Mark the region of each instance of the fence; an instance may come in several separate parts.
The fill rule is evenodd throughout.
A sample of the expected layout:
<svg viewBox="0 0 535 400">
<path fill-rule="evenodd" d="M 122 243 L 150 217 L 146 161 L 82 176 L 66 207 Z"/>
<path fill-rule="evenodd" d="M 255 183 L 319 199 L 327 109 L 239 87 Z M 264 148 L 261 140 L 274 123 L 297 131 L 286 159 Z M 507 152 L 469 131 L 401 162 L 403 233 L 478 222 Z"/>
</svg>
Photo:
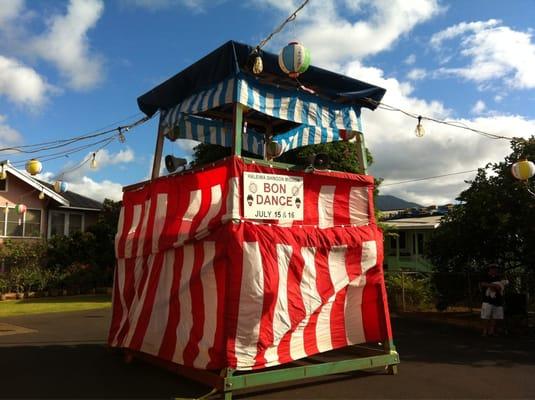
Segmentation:
<svg viewBox="0 0 535 400">
<path fill-rule="evenodd" d="M 482 296 L 479 284 L 483 275 L 471 272 L 456 273 L 402 271 L 386 271 L 385 277 L 389 300 L 389 305 L 392 311 L 429 311 L 434 310 L 443 311 L 448 310 L 469 311 L 480 308 Z M 535 273 L 520 273 L 508 272 L 505 277 L 510 281 L 505 292 L 506 309 L 511 313 L 526 313 L 530 311 L 535 311 Z"/>
</svg>

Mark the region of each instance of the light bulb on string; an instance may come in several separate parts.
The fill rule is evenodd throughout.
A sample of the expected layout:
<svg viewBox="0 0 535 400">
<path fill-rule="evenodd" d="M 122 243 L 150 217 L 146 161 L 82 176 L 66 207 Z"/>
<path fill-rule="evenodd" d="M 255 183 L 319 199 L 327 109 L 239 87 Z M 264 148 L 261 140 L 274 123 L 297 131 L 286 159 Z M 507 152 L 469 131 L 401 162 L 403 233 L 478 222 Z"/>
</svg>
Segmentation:
<svg viewBox="0 0 535 400">
<path fill-rule="evenodd" d="M 96 157 L 96 153 L 93 153 L 92 158 L 90 164 L 90 168 L 93 169 L 97 169 L 98 164 L 97 163 Z"/>
<path fill-rule="evenodd" d="M 125 134 L 124 136 L 123 132 L 121 128 L 119 128 L 118 139 L 120 143 L 125 143 L 126 139 Z"/>
<path fill-rule="evenodd" d="M 425 130 L 421 122 L 422 118 L 422 116 L 418 116 L 418 121 L 415 130 L 415 135 L 418 137 L 423 137 L 425 134 Z"/>
<path fill-rule="evenodd" d="M 40 200 L 44 200 L 45 198 L 44 189 L 42 189 L 39 194 L 38 197 Z"/>
</svg>

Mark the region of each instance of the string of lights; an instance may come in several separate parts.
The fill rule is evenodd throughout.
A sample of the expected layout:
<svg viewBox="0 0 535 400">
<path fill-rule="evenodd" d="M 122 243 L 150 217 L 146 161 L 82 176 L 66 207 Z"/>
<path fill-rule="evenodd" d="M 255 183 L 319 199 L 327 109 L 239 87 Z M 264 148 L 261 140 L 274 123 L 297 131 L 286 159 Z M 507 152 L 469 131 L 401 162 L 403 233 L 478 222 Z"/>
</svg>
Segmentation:
<svg viewBox="0 0 535 400">
<path fill-rule="evenodd" d="M 441 124 L 460 129 L 467 130 L 490 139 L 499 140 L 506 140 L 511 141 L 519 138 L 510 137 L 496 134 L 471 127 L 461 122 L 443 120 L 427 116 L 423 116 L 419 114 L 412 112 L 369 98 L 365 98 L 366 101 L 374 105 L 378 108 L 384 110 L 398 112 L 403 114 L 418 121 L 416 131 L 417 136 L 423 136 L 423 128 L 421 122 L 423 120 L 427 120 L 436 123 Z"/>
<path fill-rule="evenodd" d="M 73 154 L 75 154 L 86 149 L 88 149 L 100 144 L 108 141 L 115 138 L 115 134 L 114 136 L 104 138 L 97 141 L 64 150 L 59 152 L 44 154 L 40 157 L 40 161 L 48 161 L 61 158 L 68 157 Z M 27 161 L 32 160 L 31 159 L 18 160 L 13 162 L 14 167 L 21 167 L 25 165 Z"/>
<path fill-rule="evenodd" d="M 88 140 L 103 136 L 112 133 L 118 132 L 118 135 L 122 135 L 123 132 L 126 132 L 135 127 L 147 121 L 150 117 L 144 117 L 128 125 L 120 126 L 102 131 L 93 131 L 89 133 L 69 138 L 33 144 L 0 148 L 0 152 L 15 152 L 27 154 L 32 154 L 41 153 L 46 151 L 68 146 L 74 143 L 81 141 Z"/>
<path fill-rule="evenodd" d="M 95 160 L 96 154 L 108 146 L 116 140 L 115 136 L 114 138 L 111 138 L 91 154 L 84 159 L 78 164 L 70 168 L 65 169 L 60 172 L 56 175 L 55 179 L 60 179 L 66 175 L 71 173 L 79 169 L 86 164 L 91 161 L 93 162 Z"/>
</svg>

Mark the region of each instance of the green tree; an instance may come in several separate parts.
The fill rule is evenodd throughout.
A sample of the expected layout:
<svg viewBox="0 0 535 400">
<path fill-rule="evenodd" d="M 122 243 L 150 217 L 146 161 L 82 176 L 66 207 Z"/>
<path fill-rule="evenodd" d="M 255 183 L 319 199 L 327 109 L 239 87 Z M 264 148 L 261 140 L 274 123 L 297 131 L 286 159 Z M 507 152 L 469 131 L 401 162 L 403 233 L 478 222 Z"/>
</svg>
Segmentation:
<svg viewBox="0 0 535 400">
<path fill-rule="evenodd" d="M 428 247 L 428 255 L 435 266 L 441 271 L 453 272 L 451 271 L 480 270 L 489 262 L 498 262 L 507 269 L 520 267 L 532 271 L 535 265 L 535 231 L 534 227 L 535 215 L 535 198 L 528 192 L 525 182 L 520 182 L 513 177 L 511 171 L 512 164 L 522 158 L 535 159 L 535 137 L 533 136 L 528 140 L 518 139 L 511 142 L 512 152 L 501 162 L 487 165 L 479 170 L 474 180 L 470 182 L 470 187 L 461 193 L 457 200 L 460 202 L 445 218 L 430 240 Z"/>
<path fill-rule="evenodd" d="M 330 160 L 329 168 L 334 170 L 357 173 L 359 169 L 357 154 L 361 147 L 355 142 L 338 141 L 332 143 L 312 145 L 298 148 L 287 152 L 274 160 L 282 162 L 306 167 L 309 163 L 309 157 L 312 155 L 323 153 L 328 155 Z M 208 164 L 228 156 L 231 154 L 231 148 L 201 143 L 194 148 L 194 159 L 191 165 L 195 166 Z M 366 152 L 368 165 L 372 163 L 373 159 L 368 150 Z M 244 156 L 253 156 L 252 154 L 244 153 Z"/>
</svg>

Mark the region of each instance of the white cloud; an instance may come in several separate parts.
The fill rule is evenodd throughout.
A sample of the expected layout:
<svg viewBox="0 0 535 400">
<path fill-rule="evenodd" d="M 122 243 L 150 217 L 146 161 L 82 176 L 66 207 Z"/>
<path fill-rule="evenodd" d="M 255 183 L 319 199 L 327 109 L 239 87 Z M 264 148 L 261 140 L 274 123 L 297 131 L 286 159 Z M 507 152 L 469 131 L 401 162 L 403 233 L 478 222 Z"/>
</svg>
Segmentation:
<svg viewBox="0 0 535 400">
<path fill-rule="evenodd" d="M 189 161 L 191 161 L 192 157 L 188 155 L 193 153 L 193 150 L 200 142 L 193 140 L 188 139 L 184 139 L 182 140 L 178 140 L 175 142 L 177 147 L 183 152 L 188 160 Z"/>
<path fill-rule="evenodd" d="M 486 109 L 486 105 L 484 101 L 480 100 L 478 100 L 474 105 L 471 111 L 474 114 L 479 114 L 483 113 Z"/>
<path fill-rule="evenodd" d="M 118 164 L 129 163 L 134 161 L 135 157 L 134 151 L 129 147 L 125 149 L 121 149 L 118 153 L 111 153 L 105 149 L 99 151 L 96 155 L 96 160 L 98 164 L 98 169 L 104 168 L 110 165 L 114 165 Z"/>
<path fill-rule="evenodd" d="M 106 198 L 116 201 L 122 200 L 122 191 L 123 185 L 109 180 L 96 181 L 84 175 L 79 181 L 69 182 L 69 189 L 75 192 L 98 201 L 102 201 Z"/>
<path fill-rule="evenodd" d="M 80 168 L 64 174 L 60 177 L 69 183 L 69 190 L 99 201 L 103 200 L 106 198 L 117 201 L 122 199 L 122 184 L 106 179 L 99 181 L 95 180 L 87 175 L 95 172 L 96 170 L 91 169 L 89 162 Z M 105 149 L 98 152 L 97 157 L 97 170 L 101 170 L 107 167 L 127 164 L 135 161 L 135 153 L 129 148 L 120 150 L 116 153 L 112 153 Z M 57 174 L 50 172 L 37 175 L 37 178 L 51 183 L 58 178 Z M 93 153 L 88 153 L 84 159 L 90 159 Z M 67 170 L 75 165 L 67 165 L 63 168 Z"/>
<path fill-rule="evenodd" d="M 499 161 L 510 152 L 509 142 L 501 140 L 490 140 L 473 133 L 424 120 L 426 135 L 422 138 L 417 138 L 414 134 L 416 120 L 397 112 L 378 109 L 373 112 L 366 110 L 362 111 L 366 142 L 375 160 L 370 172 L 376 176 L 385 178 L 385 183 L 391 183 L 454 172 L 476 169 L 492 161 Z M 383 87 L 387 89 L 383 102 L 420 115 L 452 121 L 486 131 L 506 136 L 526 136 L 535 130 L 535 120 L 530 120 L 521 116 L 507 115 L 492 115 L 471 119 L 455 119 L 454 113 L 438 101 L 428 101 L 413 97 L 409 86 L 395 79 L 385 77 L 383 71 L 377 68 L 364 66 L 361 62 L 356 61 L 348 64 L 344 72 L 348 75 Z M 473 173 L 379 188 L 381 193 L 394 195 L 424 205 L 449 203 L 468 185 L 463 180 L 472 178 Z"/>
<path fill-rule="evenodd" d="M 24 8 L 24 0 L 0 0 L 0 29 L 4 28 L 15 20 L 22 12 Z"/>
<path fill-rule="evenodd" d="M 91 51 L 87 33 L 90 29 L 94 27 L 103 13 L 104 5 L 101 0 L 71 0 L 69 4 L 65 15 L 54 15 L 50 21 L 48 31 L 43 35 L 33 40 L 32 49 L 42 58 L 53 63 L 68 80 L 68 85 L 76 90 L 88 89 L 96 85 L 102 78 L 103 70 L 101 57 Z"/>
<path fill-rule="evenodd" d="M 519 89 L 535 88 L 535 44 L 532 40 L 532 33 L 513 30 L 509 27 L 501 25 L 501 21 L 492 19 L 491 20 L 457 24 L 433 35 L 430 41 L 431 45 L 440 51 L 445 41 L 460 37 L 460 54 L 469 59 L 469 63 L 463 66 L 443 67 L 438 70 L 438 74 L 459 76 L 465 79 L 481 83 L 501 78 L 508 87 Z"/>
<path fill-rule="evenodd" d="M 496 26 L 501 23 L 501 20 L 491 19 L 487 21 L 468 22 L 470 23 L 463 22 L 436 33 L 431 37 L 430 42 L 434 47 L 440 47 L 445 40 L 452 39 L 468 32 L 480 32 L 487 29 L 492 28 Z"/>
<path fill-rule="evenodd" d="M 14 144 L 19 143 L 22 139 L 22 135 L 18 131 L 6 124 L 7 117 L 0 114 L 0 143 L 5 144 Z"/>
<path fill-rule="evenodd" d="M 420 80 L 425 79 L 427 75 L 427 71 L 424 69 L 418 68 L 414 68 L 407 74 L 407 78 L 411 80 Z"/>
<path fill-rule="evenodd" d="M 53 90 L 52 86 L 47 83 L 44 78 L 37 73 L 34 69 L 24 65 L 17 60 L 0 55 L 0 95 L 6 96 L 9 100 L 15 103 L 32 106 L 39 106 L 44 102 L 48 93 Z"/>
<path fill-rule="evenodd" d="M 213 1 L 205 0 L 122 0 L 123 4 L 130 7 L 139 7 L 154 12 L 174 8 L 178 9 L 184 6 L 194 11 L 199 12 L 204 11 L 205 7 L 223 2 L 223 0 L 217 0 L 219 1 L 211 0 Z"/>
<path fill-rule="evenodd" d="M 418 24 L 428 20 L 441 11 L 437 0 L 413 0 L 409 1 L 399 0 L 359 0 L 350 8 L 351 2 L 321 1 L 311 2 L 299 13 L 292 29 L 303 44 L 312 49 L 312 60 L 315 65 L 330 66 L 334 63 L 340 63 L 375 54 L 390 48 L 400 37 L 409 32 Z M 275 0 L 263 0 L 256 3 L 274 7 L 287 14 L 295 9 L 297 4 L 293 2 L 282 2 Z M 354 12 L 344 12 L 349 9 Z"/>
<path fill-rule="evenodd" d="M 125 149 L 122 149 L 116 153 L 112 153 L 105 149 L 98 151 L 95 158 L 97 162 L 97 166 L 95 170 L 90 167 L 91 161 L 87 162 L 79 168 L 69 171 L 71 167 L 70 164 L 64 167 L 67 172 L 64 174 L 64 178 L 70 182 L 76 182 L 84 178 L 88 174 L 105 169 L 110 166 L 116 166 L 122 164 L 127 164 L 133 162 L 135 159 L 135 153 L 130 147 Z M 90 152 L 81 160 L 91 160 L 94 153 Z"/>
<path fill-rule="evenodd" d="M 416 62 L 416 58 L 415 54 L 410 54 L 404 61 L 404 63 L 408 65 L 412 65 Z"/>
</svg>

